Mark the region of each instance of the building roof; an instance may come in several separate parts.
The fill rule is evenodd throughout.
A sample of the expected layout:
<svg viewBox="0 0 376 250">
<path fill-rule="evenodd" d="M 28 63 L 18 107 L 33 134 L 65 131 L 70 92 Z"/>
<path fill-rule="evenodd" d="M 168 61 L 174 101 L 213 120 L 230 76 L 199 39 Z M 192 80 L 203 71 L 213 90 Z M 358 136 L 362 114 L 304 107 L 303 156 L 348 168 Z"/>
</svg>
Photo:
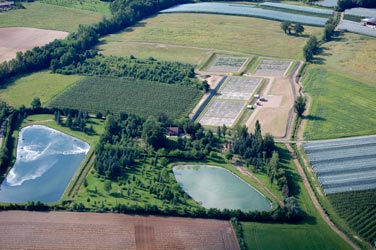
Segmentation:
<svg viewBox="0 0 376 250">
<path fill-rule="evenodd" d="M 14 1 L 8 1 L 4 2 L 0 2 L 0 7 L 6 7 L 14 5 Z"/>
<path fill-rule="evenodd" d="M 363 19 L 364 22 L 376 24 L 376 17 L 371 17 L 373 18 L 367 18 Z"/>
</svg>

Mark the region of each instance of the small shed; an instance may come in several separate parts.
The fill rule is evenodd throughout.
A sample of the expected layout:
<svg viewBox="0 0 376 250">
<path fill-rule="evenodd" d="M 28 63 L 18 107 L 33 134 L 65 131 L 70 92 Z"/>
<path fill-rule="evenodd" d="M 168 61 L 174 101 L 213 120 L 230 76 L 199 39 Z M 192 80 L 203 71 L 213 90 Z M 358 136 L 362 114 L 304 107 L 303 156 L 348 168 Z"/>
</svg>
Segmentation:
<svg viewBox="0 0 376 250">
<path fill-rule="evenodd" d="M 368 25 L 375 26 L 376 28 L 376 17 L 371 17 L 373 18 L 366 18 L 362 20 L 364 24 L 364 25 Z"/>
<path fill-rule="evenodd" d="M 178 127 L 168 127 L 167 130 L 167 135 L 170 136 L 180 136 L 182 133 L 182 129 Z"/>
<path fill-rule="evenodd" d="M 4 2 L 0 2 L 0 9 L 5 8 L 10 8 L 15 6 L 15 5 L 14 1 L 8 1 Z"/>
</svg>

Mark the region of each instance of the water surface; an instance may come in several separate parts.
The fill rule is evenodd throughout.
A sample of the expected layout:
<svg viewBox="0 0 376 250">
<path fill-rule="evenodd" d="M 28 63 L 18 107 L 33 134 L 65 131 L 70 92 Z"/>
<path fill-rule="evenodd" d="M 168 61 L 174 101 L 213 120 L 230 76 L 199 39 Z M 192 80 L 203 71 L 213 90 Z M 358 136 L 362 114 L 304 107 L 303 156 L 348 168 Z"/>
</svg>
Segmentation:
<svg viewBox="0 0 376 250">
<path fill-rule="evenodd" d="M 263 211 L 271 209 L 271 203 L 259 192 L 229 171 L 223 168 L 204 165 L 181 165 L 173 167 L 173 170 L 176 180 L 186 193 L 187 193 L 195 200 L 201 204 L 206 208 L 231 209 L 239 209 L 245 211 L 252 211 L 256 210 Z"/>
<path fill-rule="evenodd" d="M 0 190 L 0 202 L 22 202 L 31 201 L 54 202 L 60 199 L 78 167 L 84 158 L 90 147 L 87 143 L 48 127 L 39 125 L 33 125 L 24 128 L 20 131 L 17 148 L 17 157 L 14 165 L 1 185 Z"/>
</svg>

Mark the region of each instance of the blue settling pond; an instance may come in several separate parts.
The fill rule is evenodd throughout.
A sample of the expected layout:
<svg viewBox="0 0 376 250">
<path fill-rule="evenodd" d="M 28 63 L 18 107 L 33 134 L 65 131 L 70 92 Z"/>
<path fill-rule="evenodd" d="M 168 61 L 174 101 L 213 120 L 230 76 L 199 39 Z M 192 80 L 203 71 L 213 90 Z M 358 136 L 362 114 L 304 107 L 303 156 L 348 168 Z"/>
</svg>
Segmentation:
<svg viewBox="0 0 376 250">
<path fill-rule="evenodd" d="M 239 209 L 245 211 L 266 211 L 272 208 L 269 200 L 265 198 L 262 194 L 229 171 L 223 168 L 204 165 L 180 165 L 174 167 L 173 170 L 176 180 L 186 193 L 190 195 L 193 199 L 201 204 L 206 208 L 231 209 Z"/>
<path fill-rule="evenodd" d="M 23 128 L 20 132 L 17 148 L 17 158 L 15 164 L 6 177 L 0 187 L 0 202 L 23 202 L 30 201 L 55 202 L 59 200 L 88 151 L 90 147 L 87 143 L 45 126 L 34 125 Z"/>
</svg>

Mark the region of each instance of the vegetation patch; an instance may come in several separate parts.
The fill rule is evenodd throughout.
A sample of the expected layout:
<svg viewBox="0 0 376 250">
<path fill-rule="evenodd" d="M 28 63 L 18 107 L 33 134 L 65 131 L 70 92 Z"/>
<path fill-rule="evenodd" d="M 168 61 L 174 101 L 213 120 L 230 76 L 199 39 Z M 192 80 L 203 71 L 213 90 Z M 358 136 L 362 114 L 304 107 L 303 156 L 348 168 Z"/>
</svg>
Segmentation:
<svg viewBox="0 0 376 250">
<path fill-rule="evenodd" d="M 176 85 L 170 85 L 163 83 L 127 78 L 89 77 L 88 77 L 70 88 L 52 101 L 49 106 L 53 107 L 77 109 L 96 113 L 100 112 L 104 114 L 109 111 L 118 114 L 122 112 L 140 115 L 144 117 L 161 115 L 162 113 L 167 115 L 171 118 L 175 118 L 187 114 L 195 104 L 196 100 L 201 96 L 201 92 L 195 87 Z"/>
<path fill-rule="evenodd" d="M 74 62 L 71 64 L 55 70 L 56 72 L 64 74 L 80 74 L 92 76 L 129 77 L 167 83 L 177 83 L 189 85 L 198 85 L 198 81 L 195 77 L 194 69 L 192 65 L 184 64 L 176 62 L 156 61 L 153 57 L 146 60 L 138 59 L 132 56 L 128 58 L 111 56 L 107 57 L 103 56 L 97 56 L 93 58 L 89 58 L 82 62 Z"/>
</svg>

